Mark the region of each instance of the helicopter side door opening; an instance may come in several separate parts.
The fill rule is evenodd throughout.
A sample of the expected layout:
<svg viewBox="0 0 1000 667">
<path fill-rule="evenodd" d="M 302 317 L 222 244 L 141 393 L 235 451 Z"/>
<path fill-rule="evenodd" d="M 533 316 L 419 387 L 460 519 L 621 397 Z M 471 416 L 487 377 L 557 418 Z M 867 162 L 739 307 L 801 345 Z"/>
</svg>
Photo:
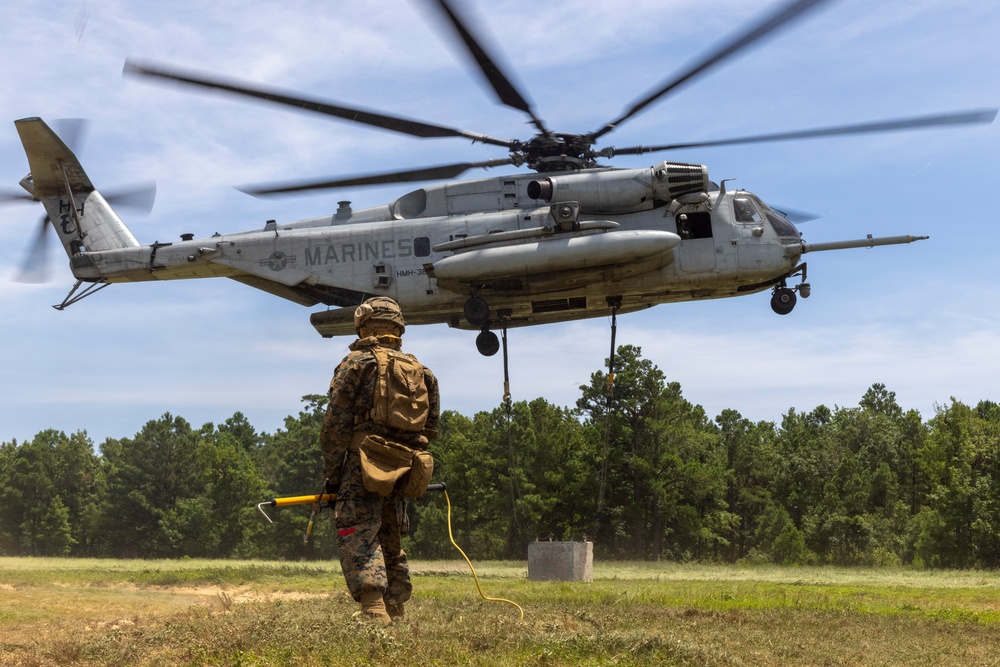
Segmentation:
<svg viewBox="0 0 1000 667">
<path fill-rule="evenodd" d="M 706 211 L 694 211 L 690 212 L 681 213 L 675 216 L 675 222 L 677 226 L 678 234 L 682 240 L 709 239 L 713 237 L 712 228 L 712 221 L 711 214 Z"/>
<path fill-rule="evenodd" d="M 714 245 L 712 215 L 710 211 L 684 206 L 680 212 L 674 215 L 677 232 L 681 239 L 681 243 L 678 249 L 679 266 L 682 273 L 691 274 L 713 272 L 716 268 L 716 255 Z"/>
</svg>

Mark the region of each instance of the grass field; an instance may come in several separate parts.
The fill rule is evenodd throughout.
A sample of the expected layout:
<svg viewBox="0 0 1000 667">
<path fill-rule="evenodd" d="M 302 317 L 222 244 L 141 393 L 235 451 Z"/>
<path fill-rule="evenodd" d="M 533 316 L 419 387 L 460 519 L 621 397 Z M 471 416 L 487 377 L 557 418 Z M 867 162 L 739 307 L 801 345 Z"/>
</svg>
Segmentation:
<svg viewBox="0 0 1000 667">
<path fill-rule="evenodd" d="M 1000 665 L 1000 574 L 981 572 L 924 572 L 912 570 L 703 566 L 635 563 L 595 563 L 593 583 L 528 582 L 524 562 L 476 564 L 485 595 L 513 599 L 526 610 L 524 621 L 513 605 L 482 601 L 464 562 L 414 562 L 415 595 L 404 621 L 385 628 L 358 622 L 336 564 L 232 561 L 137 561 L 0 558 L 0 665 L 408 665 L 754 665 Z"/>
</svg>

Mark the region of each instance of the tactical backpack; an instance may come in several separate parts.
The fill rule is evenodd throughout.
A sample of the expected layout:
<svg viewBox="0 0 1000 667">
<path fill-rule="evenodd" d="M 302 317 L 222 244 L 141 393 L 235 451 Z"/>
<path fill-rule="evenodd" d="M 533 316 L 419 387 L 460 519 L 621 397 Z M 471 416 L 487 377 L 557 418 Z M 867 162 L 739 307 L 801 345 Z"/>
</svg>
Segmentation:
<svg viewBox="0 0 1000 667">
<path fill-rule="evenodd" d="M 375 424 L 410 433 L 421 433 L 430 412 L 429 392 L 425 382 L 424 367 L 411 355 L 389 348 L 376 346 L 370 349 L 378 363 L 378 376 L 376 380 L 371 420 Z"/>
<path fill-rule="evenodd" d="M 393 349 L 376 346 L 371 351 L 377 362 L 377 375 L 370 417 L 373 423 L 400 431 L 417 434 L 423 430 L 430 411 L 429 392 L 425 382 L 424 367 L 412 356 Z M 364 484 L 367 490 L 387 497 L 396 487 L 404 498 L 418 498 L 425 492 L 433 473 L 433 458 L 428 451 L 393 442 L 376 434 L 355 433 L 353 446 L 359 450 Z"/>
</svg>

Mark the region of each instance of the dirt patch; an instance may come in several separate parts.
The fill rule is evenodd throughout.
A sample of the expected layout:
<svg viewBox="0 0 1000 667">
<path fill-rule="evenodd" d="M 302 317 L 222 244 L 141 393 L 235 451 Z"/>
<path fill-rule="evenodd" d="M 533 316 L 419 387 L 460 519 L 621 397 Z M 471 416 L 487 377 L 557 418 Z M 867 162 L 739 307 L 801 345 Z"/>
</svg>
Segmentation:
<svg viewBox="0 0 1000 667">
<path fill-rule="evenodd" d="M 299 591 L 263 591 L 251 586 L 226 588 L 215 586 L 199 586 L 187 587 L 180 586 L 176 587 L 163 587 L 163 591 L 174 594 L 197 597 L 204 600 L 198 604 L 219 604 L 226 608 L 234 604 L 242 604 L 280 600 L 295 601 L 327 598 L 331 594 L 325 593 L 311 593 Z"/>
</svg>

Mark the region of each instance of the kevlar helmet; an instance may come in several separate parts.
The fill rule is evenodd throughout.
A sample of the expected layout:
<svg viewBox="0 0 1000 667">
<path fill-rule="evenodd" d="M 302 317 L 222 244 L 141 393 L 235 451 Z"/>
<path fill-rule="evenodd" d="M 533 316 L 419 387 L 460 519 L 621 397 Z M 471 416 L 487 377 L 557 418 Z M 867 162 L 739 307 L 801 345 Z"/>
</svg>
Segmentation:
<svg viewBox="0 0 1000 667">
<path fill-rule="evenodd" d="M 359 335 L 363 325 L 371 320 L 390 322 L 399 327 L 399 334 L 404 333 L 406 324 L 399 306 L 392 298 L 379 296 L 368 299 L 355 309 L 354 322 L 356 331 Z"/>
</svg>

